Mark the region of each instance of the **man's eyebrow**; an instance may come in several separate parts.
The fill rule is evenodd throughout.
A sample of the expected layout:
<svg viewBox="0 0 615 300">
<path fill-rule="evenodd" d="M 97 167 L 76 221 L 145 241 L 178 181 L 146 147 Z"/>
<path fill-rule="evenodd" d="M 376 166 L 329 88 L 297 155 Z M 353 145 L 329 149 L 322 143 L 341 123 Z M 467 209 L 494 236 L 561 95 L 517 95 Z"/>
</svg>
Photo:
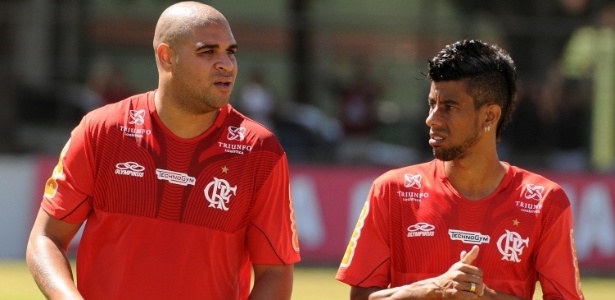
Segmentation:
<svg viewBox="0 0 615 300">
<path fill-rule="evenodd" d="M 454 99 L 450 99 L 446 98 L 448 99 L 439 100 L 440 104 L 448 105 L 457 104 L 460 102 Z M 428 97 L 427 101 L 429 102 L 427 103 L 435 103 L 436 101 L 437 100 L 431 97 Z"/>
<path fill-rule="evenodd" d="M 197 43 L 197 47 L 196 50 L 211 49 L 215 49 L 219 48 L 219 45 L 213 44 Z"/>
<path fill-rule="evenodd" d="M 198 43 L 196 49 L 197 51 L 207 49 L 205 50 L 214 49 L 219 49 L 220 47 L 220 45 L 216 44 L 210 44 Z M 236 44 L 232 44 L 226 49 L 229 50 L 236 50 L 238 47 L 238 45 Z"/>
</svg>

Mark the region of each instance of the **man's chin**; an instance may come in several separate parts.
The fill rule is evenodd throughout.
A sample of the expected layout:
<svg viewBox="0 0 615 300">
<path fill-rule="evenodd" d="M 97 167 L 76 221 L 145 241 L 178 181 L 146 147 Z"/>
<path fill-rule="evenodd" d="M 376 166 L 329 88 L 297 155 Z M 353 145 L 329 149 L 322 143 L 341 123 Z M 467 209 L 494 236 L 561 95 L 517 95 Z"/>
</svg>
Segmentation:
<svg viewBox="0 0 615 300">
<path fill-rule="evenodd" d="M 456 158 L 447 153 L 443 153 L 442 151 L 437 151 L 435 148 L 433 151 L 433 156 L 437 159 L 441 160 L 442 161 L 451 161 L 455 159 Z"/>
</svg>

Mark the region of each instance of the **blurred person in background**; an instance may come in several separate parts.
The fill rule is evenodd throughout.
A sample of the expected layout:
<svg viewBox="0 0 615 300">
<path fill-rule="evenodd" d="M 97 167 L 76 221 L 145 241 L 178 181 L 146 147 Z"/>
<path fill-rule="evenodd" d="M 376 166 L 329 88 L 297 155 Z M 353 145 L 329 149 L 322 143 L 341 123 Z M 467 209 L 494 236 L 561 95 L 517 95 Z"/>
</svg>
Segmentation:
<svg viewBox="0 0 615 300">
<path fill-rule="evenodd" d="M 332 91 L 337 99 L 338 119 L 343 131 L 343 138 L 338 148 L 338 160 L 344 163 L 365 163 L 370 161 L 369 156 L 369 148 L 377 141 L 376 137 L 377 129 L 379 125 L 378 114 L 378 110 L 380 99 L 384 92 L 383 86 L 371 76 L 371 63 L 366 59 L 361 57 L 353 59 L 352 71 L 351 78 L 345 82 L 335 82 L 332 85 Z"/>
<path fill-rule="evenodd" d="M 129 84 L 127 79 L 123 71 L 118 64 L 105 59 L 102 59 L 96 63 L 95 63 L 88 77 L 87 86 L 101 98 L 103 104 L 113 103 L 134 95 L 133 89 Z"/>
<path fill-rule="evenodd" d="M 275 132 L 274 121 L 274 116 L 276 112 L 276 103 L 274 95 L 266 85 L 264 75 L 261 71 L 253 70 L 248 81 L 242 89 L 240 96 L 240 101 L 239 105 L 242 111 L 250 118 L 264 125 L 269 129 Z"/>
<path fill-rule="evenodd" d="M 574 84 L 581 85 L 588 81 L 591 85 L 591 99 L 571 99 L 582 103 L 564 103 L 564 105 L 580 105 L 591 107 L 590 116 L 590 162 L 592 170 L 601 171 L 615 171 L 615 119 L 613 115 L 615 111 L 615 60 L 615 2 L 609 2 L 600 9 L 593 20 L 592 24 L 579 28 L 573 33 L 564 50 L 562 57 L 562 71 L 568 87 Z M 577 123 L 576 116 L 574 121 L 568 119 L 568 123 Z M 571 97 L 567 93 L 564 97 Z"/>
<path fill-rule="evenodd" d="M 334 89 L 339 100 L 339 118 L 343 128 L 344 134 L 348 137 L 363 137 L 372 138 L 378 125 L 378 107 L 379 101 L 385 91 L 381 84 L 371 77 L 371 64 L 367 59 L 361 58 L 357 58 L 354 62 L 354 68 L 351 80 L 347 83 L 335 85 Z"/>
<path fill-rule="evenodd" d="M 294 213 L 290 196 L 288 166 L 285 152 L 270 131 L 238 112 L 228 102 L 237 76 L 236 43 L 226 18 L 214 8 L 198 2 L 179 2 L 167 8 L 161 15 L 156 26 L 153 43 L 160 81 L 157 90 L 133 96 L 88 113 L 73 131 L 46 186 L 41 208 L 33 226 L 27 248 L 27 262 L 36 283 L 48 299 L 290 299 L 293 285 L 293 265 L 300 260 Z M 76 285 L 73 278 L 66 248 L 85 223 L 76 258 Z"/>
<path fill-rule="evenodd" d="M 335 278 L 350 285 L 350 299 L 532 299 L 538 280 L 545 299 L 583 299 L 575 249 L 571 206 L 567 196 L 560 186 L 549 179 L 499 160 L 496 146 L 504 126 L 511 120 L 517 90 L 515 65 L 508 53 L 500 47 L 475 40 L 462 40 L 446 46 L 429 63 L 428 78 L 432 81 L 428 98 L 429 112 L 426 121 L 430 136 L 429 143 L 436 158 L 432 161 L 392 170 L 375 179 Z"/>
</svg>

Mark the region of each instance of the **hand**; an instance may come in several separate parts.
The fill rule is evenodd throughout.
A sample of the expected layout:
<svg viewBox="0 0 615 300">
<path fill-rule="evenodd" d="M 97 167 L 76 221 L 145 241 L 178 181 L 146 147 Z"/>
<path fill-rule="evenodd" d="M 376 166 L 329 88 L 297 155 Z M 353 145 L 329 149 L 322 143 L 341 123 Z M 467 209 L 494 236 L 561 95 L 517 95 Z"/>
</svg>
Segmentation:
<svg viewBox="0 0 615 300">
<path fill-rule="evenodd" d="M 436 278 L 436 284 L 440 289 L 441 297 L 445 299 L 476 299 L 484 294 L 485 286 L 482 279 L 483 271 L 477 267 L 472 265 L 473 261 L 478 257 L 479 250 L 479 246 L 474 246 L 469 252 L 463 251 L 460 254 L 460 261 L 452 265 L 447 272 L 441 275 Z"/>
</svg>

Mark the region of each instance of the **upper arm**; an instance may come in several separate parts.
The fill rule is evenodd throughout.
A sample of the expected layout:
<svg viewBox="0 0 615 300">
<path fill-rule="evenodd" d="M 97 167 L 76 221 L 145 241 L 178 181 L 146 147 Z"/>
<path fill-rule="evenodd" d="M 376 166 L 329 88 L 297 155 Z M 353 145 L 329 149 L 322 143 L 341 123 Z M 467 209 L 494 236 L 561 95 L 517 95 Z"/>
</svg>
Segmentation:
<svg viewBox="0 0 615 300">
<path fill-rule="evenodd" d="M 292 280 L 293 276 L 294 266 L 293 264 L 281 265 L 272 265 L 254 264 L 253 266 L 255 281 L 264 276 L 275 276 L 281 278 L 288 278 Z"/>
<path fill-rule="evenodd" d="M 582 299 L 582 292 L 580 282 L 580 275 L 574 240 L 574 235 L 570 219 L 570 216 L 564 215 L 557 222 L 563 224 L 556 224 L 545 236 L 541 241 L 540 248 L 537 258 L 536 265 L 543 294 L 552 297 L 559 297 L 567 299 Z"/>
<path fill-rule="evenodd" d="M 29 249 L 32 246 L 37 247 L 39 238 L 44 238 L 53 242 L 57 247 L 63 251 L 67 250 L 70 243 L 80 228 L 82 224 L 73 224 L 55 218 L 42 209 L 40 209 L 37 216 L 31 231 L 29 242 Z"/>
<path fill-rule="evenodd" d="M 351 286 L 350 293 L 350 299 L 353 300 L 369 299 L 369 296 L 373 293 L 378 291 L 382 289 L 375 287 L 370 287 L 368 288 L 356 286 Z"/>
<path fill-rule="evenodd" d="M 250 214 L 250 223 L 247 234 L 247 248 L 250 253 L 250 260 L 255 264 L 269 265 L 290 264 L 300 261 L 298 235 L 293 203 L 291 198 L 287 160 L 284 154 L 272 167 L 272 171 L 260 187 Z"/>
<path fill-rule="evenodd" d="M 292 293 L 294 264 L 280 265 L 269 265 L 253 264 L 254 276 L 254 285 L 250 295 L 250 299 L 276 299 L 285 300 L 290 299 Z"/>
</svg>

